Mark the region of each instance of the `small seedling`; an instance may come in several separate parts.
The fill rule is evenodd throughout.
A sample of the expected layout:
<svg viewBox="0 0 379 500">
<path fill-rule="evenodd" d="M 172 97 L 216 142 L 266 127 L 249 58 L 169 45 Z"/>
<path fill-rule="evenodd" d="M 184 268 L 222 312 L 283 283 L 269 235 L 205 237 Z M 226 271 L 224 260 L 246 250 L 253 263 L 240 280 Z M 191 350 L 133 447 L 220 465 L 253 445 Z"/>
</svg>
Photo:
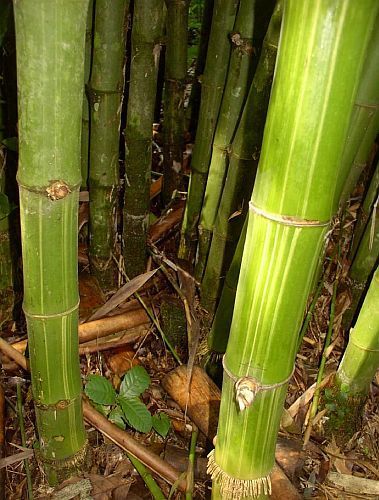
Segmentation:
<svg viewBox="0 0 379 500">
<path fill-rule="evenodd" d="M 125 374 L 118 393 L 106 377 L 98 375 L 89 375 L 85 389 L 86 394 L 94 404 L 95 408 L 99 411 L 120 428 L 125 429 L 126 424 L 138 431 L 145 433 L 150 432 L 152 428 L 160 435 L 165 438 L 170 428 L 170 421 L 166 414 L 160 413 L 152 416 L 144 403 L 140 399 L 140 395 L 150 386 L 150 378 L 146 370 L 141 366 L 135 366 Z"/>
</svg>

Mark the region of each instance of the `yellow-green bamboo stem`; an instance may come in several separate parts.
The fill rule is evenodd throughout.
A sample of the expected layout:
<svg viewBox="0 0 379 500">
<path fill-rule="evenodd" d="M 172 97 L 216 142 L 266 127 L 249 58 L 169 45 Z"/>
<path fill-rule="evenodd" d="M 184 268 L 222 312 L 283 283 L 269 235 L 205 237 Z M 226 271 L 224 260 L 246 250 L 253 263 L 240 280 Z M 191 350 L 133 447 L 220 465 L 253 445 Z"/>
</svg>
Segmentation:
<svg viewBox="0 0 379 500">
<path fill-rule="evenodd" d="M 353 0 L 316 0 L 310 3 L 286 0 L 276 68 L 259 166 L 250 208 L 247 232 L 229 341 L 224 361 L 224 378 L 215 453 L 210 456 L 209 470 L 215 483 L 213 498 L 263 498 L 269 496 L 269 476 L 274 464 L 275 444 L 288 383 L 293 372 L 299 332 L 318 259 L 323 248 L 330 221 L 337 208 L 334 197 L 339 185 L 338 168 L 347 134 L 351 114 L 367 47 L 379 5 L 375 0 L 367 0 L 358 3 Z"/>
<path fill-rule="evenodd" d="M 19 123 L 19 160 L 18 181 L 19 185 L 24 284 L 24 298 L 23 307 L 27 322 L 33 395 L 39 439 L 39 453 L 48 481 L 53 484 L 76 471 L 83 469 L 87 453 L 87 442 L 82 415 L 80 370 L 78 348 L 78 308 L 79 302 L 77 272 L 77 230 L 78 198 L 81 181 L 80 158 L 80 143 L 84 71 L 84 44 L 88 0 L 14 0 L 16 29 Z"/>
</svg>

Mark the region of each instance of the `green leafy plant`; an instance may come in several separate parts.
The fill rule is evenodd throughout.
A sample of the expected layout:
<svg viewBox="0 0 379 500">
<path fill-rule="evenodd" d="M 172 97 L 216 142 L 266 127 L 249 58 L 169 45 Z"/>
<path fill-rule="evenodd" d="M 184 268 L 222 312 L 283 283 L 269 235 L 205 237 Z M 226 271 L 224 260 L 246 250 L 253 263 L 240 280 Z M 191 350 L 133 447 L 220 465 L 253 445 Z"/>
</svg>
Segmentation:
<svg viewBox="0 0 379 500">
<path fill-rule="evenodd" d="M 150 386 L 150 378 L 146 370 L 141 366 L 135 366 L 125 374 L 118 393 L 106 377 L 98 375 L 89 375 L 85 389 L 86 395 L 90 398 L 97 410 L 106 416 L 112 423 L 125 430 L 126 424 L 140 432 L 147 433 L 153 428 L 158 434 L 164 438 L 167 434 L 170 428 L 170 421 L 166 414 L 160 413 L 152 416 L 144 403 L 140 399 L 140 395 Z"/>
</svg>

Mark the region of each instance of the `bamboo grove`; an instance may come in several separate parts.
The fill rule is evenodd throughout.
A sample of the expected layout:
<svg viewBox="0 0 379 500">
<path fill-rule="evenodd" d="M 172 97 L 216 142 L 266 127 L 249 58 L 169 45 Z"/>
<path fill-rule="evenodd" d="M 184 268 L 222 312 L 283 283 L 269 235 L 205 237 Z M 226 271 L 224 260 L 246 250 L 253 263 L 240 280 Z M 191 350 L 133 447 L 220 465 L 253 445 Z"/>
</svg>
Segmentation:
<svg viewBox="0 0 379 500">
<path fill-rule="evenodd" d="M 345 257 L 351 303 L 343 315 L 344 352 L 330 386 L 347 424 L 359 420 L 379 364 L 379 181 L 377 135 L 379 130 L 379 7 L 377 0 L 126 0 L 0 0 L 0 327 L 5 333 L 17 316 L 25 318 L 28 341 L 23 367 L 30 369 L 39 461 L 49 484 L 54 485 L 91 467 L 91 453 L 82 410 L 90 423 L 93 416 L 83 395 L 79 342 L 85 325 L 79 325 L 78 243 L 86 250 L 82 261 L 105 298 L 115 301 L 128 286 L 138 302 L 135 325 L 150 322 L 177 363 L 187 362 L 190 374 L 195 358 L 222 389 L 217 434 L 207 460 L 213 499 L 270 498 L 276 445 L 288 388 L 296 369 L 297 354 L 322 287 L 325 268 L 340 257 L 340 250 L 327 254 L 337 227 L 342 227 L 351 206 L 352 193 L 359 193 L 360 204 Z M 165 309 L 182 300 L 189 352 L 181 358 L 163 327 Z M 173 484 L 177 471 L 167 473 L 157 457 L 144 458 L 125 445 L 128 456 L 155 498 L 165 498 L 145 466 Z M 137 291 L 159 270 L 181 300 L 170 298 L 166 304 L 148 294 L 146 304 Z M 188 36 L 195 7 L 199 9 L 197 52 L 194 62 L 188 56 Z M 176 480 L 188 498 L 195 498 L 191 466 L 186 477 Z M 319 386 L 326 360 L 323 356 L 311 412 L 325 404 Z M 336 270 L 331 310 L 336 299 L 341 271 Z M 190 446 L 192 465 L 197 436 L 194 429 Z M 329 319 L 328 333 L 333 334 L 333 311 Z M 160 231 L 172 217 L 173 222 L 166 233 Z"/>
</svg>

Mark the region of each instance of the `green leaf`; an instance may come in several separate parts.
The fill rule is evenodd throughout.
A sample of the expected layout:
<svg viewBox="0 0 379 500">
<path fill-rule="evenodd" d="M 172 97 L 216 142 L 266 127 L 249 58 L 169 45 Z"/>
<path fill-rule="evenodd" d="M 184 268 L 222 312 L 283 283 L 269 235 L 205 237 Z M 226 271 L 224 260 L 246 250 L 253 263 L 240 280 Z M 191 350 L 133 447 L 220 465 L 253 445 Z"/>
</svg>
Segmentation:
<svg viewBox="0 0 379 500">
<path fill-rule="evenodd" d="M 115 403 L 116 397 L 116 393 L 113 387 L 109 381 L 105 377 L 98 375 L 89 375 L 87 383 L 85 388 L 85 392 L 88 397 L 95 402 L 104 405 L 111 405 Z"/>
<path fill-rule="evenodd" d="M 152 418 L 150 413 L 144 404 L 137 398 L 127 398 L 120 396 L 118 399 L 118 403 L 119 403 L 123 411 L 126 420 L 129 425 L 138 431 L 145 433 L 149 432 L 152 427 Z"/>
<path fill-rule="evenodd" d="M 92 401 L 92 404 L 95 409 L 104 416 L 107 417 L 110 411 L 110 406 L 104 405 L 99 404 Z"/>
<path fill-rule="evenodd" d="M 152 417 L 152 425 L 154 429 L 158 434 L 164 438 L 166 437 L 168 433 L 171 426 L 171 423 L 169 417 L 164 413 L 158 413 Z"/>
<path fill-rule="evenodd" d="M 113 409 L 110 413 L 108 417 L 109 420 L 120 428 L 124 430 L 126 426 L 124 419 L 124 415 L 122 410 L 118 405 L 117 407 Z"/>
<path fill-rule="evenodd" d="M 141 366 L 135 366 L 130 370 L 126 373 L 120 387 L 120 395 L 124 398 L 134 398 L 140 395 L 147 389 L 150 384 L 150 378 L 146 370 Z"/>
</svg>

